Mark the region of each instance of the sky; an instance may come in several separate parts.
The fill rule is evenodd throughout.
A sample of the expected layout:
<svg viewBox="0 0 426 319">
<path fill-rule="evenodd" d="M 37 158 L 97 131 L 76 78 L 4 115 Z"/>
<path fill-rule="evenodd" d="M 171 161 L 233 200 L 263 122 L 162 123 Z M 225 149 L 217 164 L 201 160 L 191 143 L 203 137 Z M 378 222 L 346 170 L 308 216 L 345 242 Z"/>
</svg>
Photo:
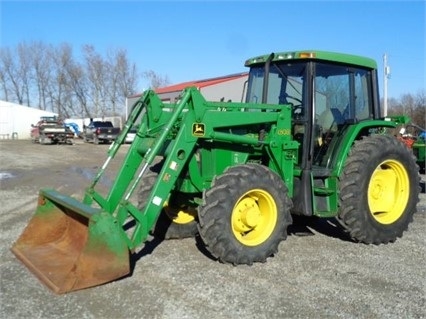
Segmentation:
<svg viewBox="0 0 426 319">
<path fill-rule="evenodd" d="M 381 96 L 383 91 L 383 57 L 386 53 L 391 74 L 388 83 L 388 98 L 399 98 L 404 94 L 416 94 L 426 89 L 425 41 L 426 35 L 426 1 L 366 1 L 225 1 L 111 1 L 16 1 L 0 0 L 0 47 L 15 48 L 19 43 L 40 41 L 46 44 L 59 45 L 66 42 L 72 46 L 75 53 L 80 52 L 82 46 L 88 44 L 93 45 L 98 53 L 104 54 L 111 49 L 125 49 L 131 62 L 135 63 L 140 72 L 150 70 L 170 80 L 171 84 L 249 71 L 244 66 L 244 61 L 251 57 L 276 52 L 311 49 L 340 52 L 366 56 L 376 60 L 379 68 L 379 82 Z M 143 79 L 139 85 L 141 92 L 148 85 Z"/>
</svg>

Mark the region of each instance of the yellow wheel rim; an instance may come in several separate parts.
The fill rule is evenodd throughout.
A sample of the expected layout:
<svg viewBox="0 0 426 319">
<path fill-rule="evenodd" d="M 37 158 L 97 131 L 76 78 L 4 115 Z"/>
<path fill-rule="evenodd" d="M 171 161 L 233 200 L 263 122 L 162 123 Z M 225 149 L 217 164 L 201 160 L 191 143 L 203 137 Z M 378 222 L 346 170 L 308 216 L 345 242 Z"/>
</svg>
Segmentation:
<svg viewBox="0 0 426 319">
<path fill-rule="evenodd" d="M 410 193 L 409 184 L 409 177 L 407 172 L 403 165 L 399 162 L 394 160 L 387 160 L 378 165 L 371 177 L 368 188 L 368 204 L 372 215 L 376 221 L 382 224 L 390 224 L 398 220 L 403 213 L 407 205 Z"/>
<path fill-rule="evenodd" d="M 267 240 L 272 233 L 276 225 L 278 214 L 276 204 L 272 196 L 266 191 L 258 189 L 255 189 L 245 193 L 238 200 L 232 211 L 232 215 L 231 219 L 232 225 L 232 230 L 234 235 L 238 241 L 247 246 L 255 246 L 261 244 Z"/>
<path fill-rule="evenodd" d="M 168 206 L 168 203 L 166 202 L 163 208 L 166 214 L 170 219 L 173 223 L 182 224 L 187 224 L 195 220 L 195 216 L 196 212 L 194 208 L 189 207 L 183 208 L 176 208 Z"/>
</svg>

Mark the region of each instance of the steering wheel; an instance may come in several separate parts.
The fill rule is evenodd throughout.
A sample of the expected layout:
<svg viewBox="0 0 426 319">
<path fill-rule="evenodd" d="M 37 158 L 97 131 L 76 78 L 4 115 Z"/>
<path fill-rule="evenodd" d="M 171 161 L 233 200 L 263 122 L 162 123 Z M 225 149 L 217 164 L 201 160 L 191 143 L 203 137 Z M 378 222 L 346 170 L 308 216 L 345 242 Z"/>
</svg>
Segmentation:
<svg viewBox="0 0 426 319">
<path fill-rule="evenodd" d="M 296 97 L 290 95 L 286 93 L 285 92 L 285 97 L 288 99 L 289 98 L 294 100 L 298 102 L 299 102 L 300 105 L 302 105 L 302 100 Z"/>
<path fill-rule="evenodd" d="M 289 95 L 289 94 L 286 93 L 284 94 L 286 102 L 291 105 L 293 112 L 293 114 L 300 115 L 302 114 L 303 108 L 303 104 L 302 100 L 294 96 Z M 287 100 L 290 99 L 291 99 L 297 102 L 298 103 L 292 103 Z"/>
</svg>

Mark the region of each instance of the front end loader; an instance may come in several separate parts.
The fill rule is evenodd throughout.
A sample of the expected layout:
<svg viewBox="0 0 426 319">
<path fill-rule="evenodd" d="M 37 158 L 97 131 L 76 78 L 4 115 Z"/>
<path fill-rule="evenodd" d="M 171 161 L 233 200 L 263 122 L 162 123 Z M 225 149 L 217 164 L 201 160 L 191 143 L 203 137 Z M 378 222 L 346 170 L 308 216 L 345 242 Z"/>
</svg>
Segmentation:
<svg viewBox="0 0 426 319">
<path fill-rule="evenodd" d="M 379 115 L 376 62 L 363 57 L 320 51 L 298 51 L 264 55 L 245 61 L 250 70 L 245 103 L 206 101 L 196 88 L 185 88 L 176 104 L 163 103 L 154 91 L 146 91 L 135 104 L 122 132 L 108 151 L 108 157 L 87 189 L 81 201 L 49 189 L 41 189 L 36 213 L 12 248 L 13 253 L 54 292 L 62 293 L 94 286 L 129 275 L 129 254 L 134 253 L 147 239 L 150 234 L 167 238 L 183 238 L 198 233 L 211 255 L 222 262 L 237 265 L 264 261 L 278 252 L 278 244 L 286 239 L 288 226 L 292 223 L 292 215 L 314 216 L 337 219 L 353 240 L 370 244 L 384 244 L 395 241 L 407 228 L 416 209 L 419 178 L 418 167 L 412 154 L 403 144 L 388 133 L 403 122 L 400 117 L 384 118 Z M 139 130 L 130 146 L 107 194 L 98 190 L 97 185 L 124 142 L 128 132 L 137 123 Z"/>
</svg>

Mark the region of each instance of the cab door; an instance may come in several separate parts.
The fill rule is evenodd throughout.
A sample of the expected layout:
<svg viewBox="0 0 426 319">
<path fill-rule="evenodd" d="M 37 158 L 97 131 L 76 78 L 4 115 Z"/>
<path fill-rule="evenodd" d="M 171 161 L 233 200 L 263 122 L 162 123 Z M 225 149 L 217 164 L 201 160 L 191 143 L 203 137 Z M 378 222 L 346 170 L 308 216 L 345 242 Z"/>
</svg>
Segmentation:
<svg viewBox="0 0 426 319">
<path fill-rule="evenodd" d="M 315 68 L 315 73 L 313 86 L 314 92 L 313 96 L 315 109 L 314 119 L 313 154 L 313 159 L 312 164 L 314 169 L 333 169 L 333 157 L 337 156 L 336 152 L 336 148 L 348 127 L 364 120 L 373 118 L 373 107 L 371 89 L 371 72 L 368 70 L 338 65 L 321 63 L 316 63 Z"/>
</svg>

